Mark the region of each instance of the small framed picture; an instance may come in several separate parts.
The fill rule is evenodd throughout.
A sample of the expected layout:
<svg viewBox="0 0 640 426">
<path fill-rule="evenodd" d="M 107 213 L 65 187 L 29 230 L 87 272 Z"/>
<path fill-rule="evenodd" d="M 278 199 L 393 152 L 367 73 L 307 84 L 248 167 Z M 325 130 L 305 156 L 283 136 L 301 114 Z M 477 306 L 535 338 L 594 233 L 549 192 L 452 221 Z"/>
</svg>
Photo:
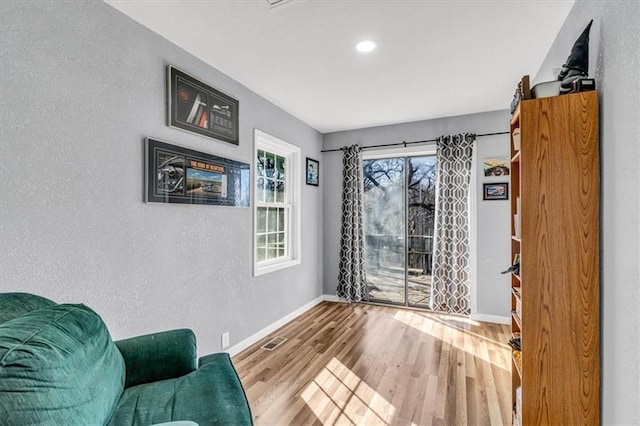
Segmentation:
<svg viewBox="0 0 640 426">
<path fill-rule="evenodd" d="M 483 200 L 508 200 L 508 183 L 483 183 Z"/>
<path fill-rule="evenodd" d="M 306 157 L 306 184 L 308 185 L 319 186 L 319 161 Z"/>
<path fill-rule="evenodd" d="M 506 158 L 485 158 L 483 162 L 484 176 L 487 177 L 494 177 L 509 176 L 509 171 L 510 160 Z"/>
</svg>

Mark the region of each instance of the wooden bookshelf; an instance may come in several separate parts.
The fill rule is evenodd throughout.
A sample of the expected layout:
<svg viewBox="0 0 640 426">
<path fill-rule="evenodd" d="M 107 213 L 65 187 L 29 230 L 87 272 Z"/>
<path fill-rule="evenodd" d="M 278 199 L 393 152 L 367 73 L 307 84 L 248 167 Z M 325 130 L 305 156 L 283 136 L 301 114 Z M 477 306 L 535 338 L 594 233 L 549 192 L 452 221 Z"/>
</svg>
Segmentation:
<svg viewBox="0 0 640 426">
<path fill-rule="evenodd" d="M 598 95 L 595 91 L 546 98 L 521 101 L 511 120 L 511 131 L 520 128 L 521 146 L 519 151 L 514 151 L 512 138 L 511 158 L 512 260 L 518 252 L 520 256 L 520 276 L 512 275 L 512 331 L 521 334 L 521 366 L 514 365 L 512 376 L 514 405 L 517 386 L 522 388 L 522 400 L 518 410 L 522 424 L 600 424 L 599 296 L 599 174 L 598 121 Z M 521 303 L 521 315 L 515 315 L 516 303 Z M 519 235 L 516 234 L 516 212 L 519 216 Z"/>
</svg>

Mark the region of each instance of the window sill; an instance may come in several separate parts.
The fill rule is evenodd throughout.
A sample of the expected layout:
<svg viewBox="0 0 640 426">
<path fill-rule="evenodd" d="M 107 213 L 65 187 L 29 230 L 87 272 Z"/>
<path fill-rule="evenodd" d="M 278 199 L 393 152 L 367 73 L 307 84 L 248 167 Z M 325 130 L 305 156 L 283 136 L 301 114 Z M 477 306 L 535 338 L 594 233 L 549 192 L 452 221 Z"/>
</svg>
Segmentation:
<svg viewBox="0 0 640 426">
<path fill-rule="evenodd" d="M 255 265 L 254 270 L 254 275 L 255 277 L 267 274 L 273 272 L 288 268 L 297 265 L 301 263 L 300 259 L 289 259 L 291 260 L 280 261 L 280 262 L 262 265 Z"/>
</svg>

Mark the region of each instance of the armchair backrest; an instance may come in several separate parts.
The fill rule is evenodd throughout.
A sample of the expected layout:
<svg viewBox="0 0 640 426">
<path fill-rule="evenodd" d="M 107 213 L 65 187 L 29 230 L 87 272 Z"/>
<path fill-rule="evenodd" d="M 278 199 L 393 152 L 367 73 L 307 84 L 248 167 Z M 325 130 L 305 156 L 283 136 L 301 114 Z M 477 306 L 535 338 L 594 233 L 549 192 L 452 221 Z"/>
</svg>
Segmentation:
<svg viewBox="0 0 640 426">
<path fill-rule="evenodd" d="M 40 424 L 62 424 L 103 425 L 109 420 L 123 391 L 125 376 L 125 370 L 123 358 L 113 342 L 104 323 L 98 314 L 84 305 L 56 304 L 30 311 L 0 324 L 0 419 L 6 425 Z"/>
<path fill-rule="evenodd" d="M 22 315 L 28 312 L 39 309 L 55 305 L 56 303 L 46 298 L 37 295 L 26 293 L 0 293 L 0 324 Z"/>
</svg>

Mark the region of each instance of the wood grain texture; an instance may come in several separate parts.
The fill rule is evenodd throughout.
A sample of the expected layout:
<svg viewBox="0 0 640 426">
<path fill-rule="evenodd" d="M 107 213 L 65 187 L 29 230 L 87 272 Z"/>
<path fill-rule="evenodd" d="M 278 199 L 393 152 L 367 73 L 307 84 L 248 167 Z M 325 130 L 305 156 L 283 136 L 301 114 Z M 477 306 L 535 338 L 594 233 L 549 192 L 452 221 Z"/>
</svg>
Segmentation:
<svg viewBox="0 0 640 426">
<path fill-rule="evenodd" d="M 509 326 L 474 322 L 462 317 L 433 314 L 421 311 L 371 305 L 323 302 L 233 358 L 234 363 L 245 388 L 257 425 L 450 425 L 454 424 L 497 425 L 511 424 L 511 351 L 506 344 L 511 333 Z M 287 341 L 271 353 L 259 347 L 275 336 L 287 337 Z"/>
<path fill-rule="evenodd" d="M 599 197 L 598 108 L 596 91 L 520 102 L 521 151 L 519 171 L 522 212 L 521 264 L 522 326 L 522 354 L 523 424 L 599 424 L 599 368 Z"/>
</svg>

